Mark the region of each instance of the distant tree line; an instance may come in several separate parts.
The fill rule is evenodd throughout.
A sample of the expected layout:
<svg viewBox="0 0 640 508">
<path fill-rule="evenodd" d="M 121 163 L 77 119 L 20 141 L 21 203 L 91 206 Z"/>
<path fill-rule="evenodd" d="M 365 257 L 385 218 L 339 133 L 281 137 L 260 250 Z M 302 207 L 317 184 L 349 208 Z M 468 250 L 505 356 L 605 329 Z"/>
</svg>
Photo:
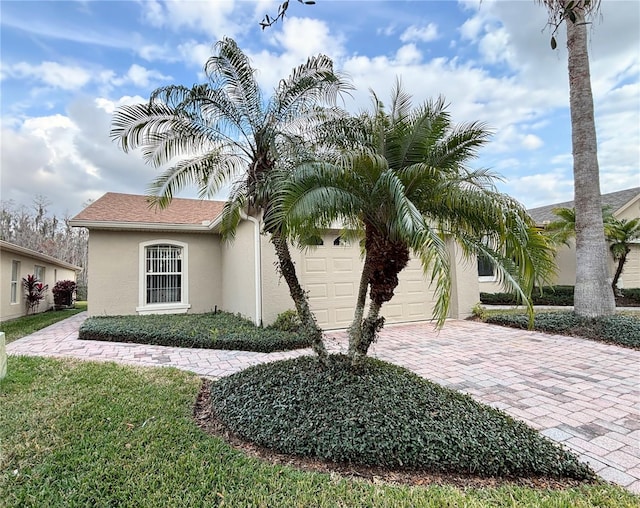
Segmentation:
<svg viewBox="0 0 640 508">
<path fill-rule="evenodd" d="M 78 299 L 86 299 L 88 256 L 88 231 L 83 228 L 72 228 L 69 223 L 70 217 L 59 218 L 55 214 L 50 215 L 47 208 L 50 203 L 44 196 L 38 196 L 34 199 L 32 208 L 22 205 L 17 205 L 12 200 L 6 201 L 0 201 L 0 239 L 31 250 L 54 257 L 63 261 L 82 267 L 82 271 L 77 275 Z"/>
</svg>

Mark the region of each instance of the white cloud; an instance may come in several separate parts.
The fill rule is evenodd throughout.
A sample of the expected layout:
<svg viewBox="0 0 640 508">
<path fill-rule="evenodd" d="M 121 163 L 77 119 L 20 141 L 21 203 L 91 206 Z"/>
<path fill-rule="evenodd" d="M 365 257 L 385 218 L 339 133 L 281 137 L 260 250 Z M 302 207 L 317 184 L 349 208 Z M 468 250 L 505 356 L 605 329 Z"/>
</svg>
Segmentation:
<svg viewBox="0 0 640 508">
<path fill-rule="evenodd" d="M 143 3 L 144 20 L 151 25 L 158 28 L 166 28 L 176 32 L 188 29 L 219 39 L 225 36 L 233 37 L 244 30 L 243 23 L 239 23 L 234 15 L 235 0 L 207 0 L 189 1 L 169 0 L 161 2 L 157 0 L 150 0 Z"/>
<path fill-rule="evenodd" d="M 401 64 L 407 64 L 418 63 L 422 58 L 422 54 L 417 48 L 415 44 L 411 43 L 412 44 L 407 44 L 399 48 L 396 54 L 396 61 Z"/>
<path fill-rule="evenodd" d="M 79 66 L 73 65 L 64 65 L 56 62 L 46 61 L 38 65 L 33 65 L 26 62 L 22 62 L 12 65 L 3 66 L 3 75 L 19 79 L 28 79 L 42 83 L 48 86 L 65 90 L 79 90 L 92 80 L 92 74 L 87 70 Z"/>
<path fill-rule="evenodd" d="M 403 42 L 413 42 L 417 41 L 424 42 L 429 42 L 435 40 L 439 37 L 438 26 L 434 23 L 429 23 L 428 25 L 422 26 L 411 25 L 401 34 L 400 39 Z"/>
<path fill-rule="evenodd" d="M 126 73 L 126 79 L 132 84 L 140 88 L 146 88 L 152 85 L 152 83 L 165 82 L 172 80 L 171 76 L 164 75 L 159 72 L 153 70 L 149 70 L 137 64 L 133 64 Z"/>
<path fill-rule="evenodd" d="M 544 144 L 543 140 L 537 136 L 532 134 L 527 134 L 522 137 L 522 141 L 521 143 L 524 148 L 528 150 L 535 150 L 543 146 Z"/>
<path fill-rule="evenodd" d="M 70 105 L 68 114 L 25 118 L 18 126 L 2 127 L 1 176 L 2 199 L 26 204 L 31 202 L 33 195 L 43 195 L 51 201 L 50 211 L 60 216 L 79 213 L 85 200 L 98 198 L 106 191 L 144 193 L 147 185 L 156 174 L 155 170 L 144 163 L 138 153 L 124 154 L 109 137 L 112 109 L 121 103 L 130 102 L 139 102 L 140 97 L 124 97 L 120 100 L 79 98 Z"/>
</svg>

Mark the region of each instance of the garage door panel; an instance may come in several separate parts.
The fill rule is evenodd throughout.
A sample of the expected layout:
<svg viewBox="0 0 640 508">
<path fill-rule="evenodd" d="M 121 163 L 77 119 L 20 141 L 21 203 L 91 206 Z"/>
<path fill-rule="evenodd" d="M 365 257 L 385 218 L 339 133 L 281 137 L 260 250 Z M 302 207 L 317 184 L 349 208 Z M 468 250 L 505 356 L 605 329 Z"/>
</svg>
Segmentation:
<svg viewBox="0 0 640 508">
<path fill-rule="evenodd" d="M 305 273 L 326 273 L 327 269 L 327 263 L 325 258 L 305 258 Z"/>
<path fill-rule="evenodd" d="M 338 324 L 350 324 L 353 319 L 354 309 L 353 307 L 344 307 L 342 308 L 337 308 L 335 312 L 335 317 Z"/>
<path fill-rule="evenodd" d="M 405 287 L 405 291 L 409 294 L 417 294 L 421 295 L 424 294 L 426 283 L 421 280 L 410 280 L 406 282 Z"/>
<path fill-rule="evenodd" d="M 333 268 L 334 272 L 347 272 L 351 275 L 354 270 L 354 266 L 353 259 L 349 258 L 342 257 L 333 259 Z"/>
<path fill-rule="evenodd" d="M 322 327 L 330 326 L 329 313 L 327 309 L 315 309 L 314 312 L 318 325 Z"/>
<path fill-rule="evenodd" d="M 326 282 L 322 283 L 317 283 L 307 284 L 306 289 L 310 292 L 309 297 L 313 299 L 314 298 L 324 298 L 328 297 L 328 286 Z"/>
<path fill-rule="evenodd" d="M 354 283 L 352 282 L 340 282 L 334 284 L 334 295 L 337 297 L 345 297 L 354 296 L 355 292 Z"/>
<path fill-rule="evenodd" d="M 386 319 L 387 318 L 400 318 L 403 313 L 402 305 L 398 303 L 393 303 L 392 299 L 392 303 L 388 303 L 382 306 L 382 312 Z"/>
<path fill-rule="evenodd" d="M 428 311 L 428 306 L 426 302 L 419 302 L 415 303 L 411 303 L 407 304 L 408 314 L 411 317 L 421 317 L 426 315 Z"/>
</svg>

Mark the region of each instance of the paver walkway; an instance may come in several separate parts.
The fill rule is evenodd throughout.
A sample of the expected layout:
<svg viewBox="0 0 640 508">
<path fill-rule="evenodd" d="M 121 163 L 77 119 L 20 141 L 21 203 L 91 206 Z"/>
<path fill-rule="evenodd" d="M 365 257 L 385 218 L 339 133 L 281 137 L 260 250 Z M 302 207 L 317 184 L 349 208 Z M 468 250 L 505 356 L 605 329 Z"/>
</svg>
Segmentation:
<svg viewBox="0 0 640 508">
<path fill-rule="evenodd" d="M 466 393 L 527 423 L 549 437 L 573 450 L 603 478 L 640 494 L 640 351 L 579 339 L 506 328 L 475 322 L 450 320 L 439 333 L 428 323 L 387 326 L 370 352 L 373 356 L 404 366 L 430 380 Z M 77 330 L 87 314 L 82 313 L 7 345 L 9 355 L 30 355 L 79 358 L 151 366 L 172 366 L 210 377 L 220 377 L 259 363 L 310 354 L 310 350 L 266 354 L 260 353 L 153 346 L 78 340 Z M 328 332 L 329 350 L 337 352 L 345 349 L 345 332 Z"/>
</svg>

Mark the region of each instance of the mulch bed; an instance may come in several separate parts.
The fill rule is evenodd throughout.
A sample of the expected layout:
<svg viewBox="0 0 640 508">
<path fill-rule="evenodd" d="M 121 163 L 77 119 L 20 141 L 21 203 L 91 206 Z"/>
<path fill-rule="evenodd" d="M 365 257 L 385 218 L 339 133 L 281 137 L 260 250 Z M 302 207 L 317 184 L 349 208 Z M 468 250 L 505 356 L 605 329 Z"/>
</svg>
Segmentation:
<svg viewBox="0 0 640 508">
<path fill-rule="evenodd" d="M 514 485 L 542 489 L 565 489 L 593 483 L 579 480 L 537 477 L 527 478 L 506 478 L 486 477 L 458 474 L 435 473 L 421 470 L 394 470 L 386 468 L 328 462 L 316 458 L 295 456 L 276 452 L 249 442 L 237 436 L 215 417 L 211 407 L 210 392 L 211 380 L 204 378 L 193 409 L 193 416 L 196 423 L 204 432 L 224 439 L 229 445 L 250 457 L 257 458 L 273 465 L 289 466 L 306 471 L 324 473 L 348 479 L 369 481 L 374 484 L 425 486 L 434 484 L 452 486 L 463 489 L 472 488 L 498 487 L 504 485 Z"/>
</svg>

